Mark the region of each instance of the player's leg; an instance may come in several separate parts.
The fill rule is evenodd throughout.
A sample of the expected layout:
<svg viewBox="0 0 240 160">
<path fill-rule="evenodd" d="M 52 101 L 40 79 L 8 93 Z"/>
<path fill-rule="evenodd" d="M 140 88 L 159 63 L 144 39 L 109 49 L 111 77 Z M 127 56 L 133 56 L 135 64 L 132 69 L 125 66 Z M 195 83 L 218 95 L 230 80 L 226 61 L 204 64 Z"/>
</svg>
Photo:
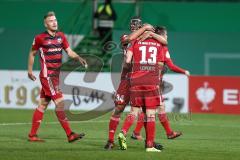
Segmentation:
<svg viewBox="0 0 240 160">
<path fill-rule="evenodd" d="M 108 139 L 107 144 L 103 147 L 106 149 L 112 149 L 114 146 L 114 137 L 117 127 L 119 123 L 121 114 L 123 111 L 126 105 L 116 105 L 114 110 L 109 121 Z"/>
<path fill-rule="evenodd" d="M 172 133 L 172 130 L 170 126 L 169 121 L 167 117 L 167 115 L 165 111 L 165 106 L 163 102 L 162 105 L 158 106 L 158 117 L 159 121 L 162 125 L 166 133 L 166 135 L 168 135 Z"/>
<path fill-rule="evenodd" d="M 118 137 L 120 148 L 121 150 L 125 150 L 127 149 L 126 136 L 129 129 L 131 127 L 135 120 L 138 114 L 140 108 L 138 107 L 131 107 L 131 111 L 130 112 L 125 119 L 125 122 L 124 120 L 123 126 L 120 133 L 119 132 Z"/>
<path fill-rule="evenodd" d="M 123 126 L 120 133 L 119 132 L 118 138 L 120 146 L 120 149 L 125 150 L 127 149 L 126 139 L 126 135 L 129 129 L 132 125 L 137 117 L 140 109 L 140 105 L 141 107 L 143 103 L 142 94 L 141 90 L 138 90 L 134 88 L 131 88 L 130 91 L 130 97 L 131 105 L 131 110 L 129 114 L 127 115 L 123 124 Z"/>
<path fill-rule="evenodd" d="M 141 132 L 142 127 L 143 129 L 144 123 L 144 119 L 145 115 L 142 111 L 142 109 L 138 114 L 138 118 L 136 126 L 131 136 L 132 139 L 138 140 L 142 140 L 143 139 L 140 132 Z"/>
<path fill-rule="evenodd" d="M 58 119 L 68 138 L 68 142 L 72 142 L 76 140 L 80 139 L 84 136 L 83 132 L 82 134 L 77 134 L 73 132 L 72 131 L 70 127 L 69 123 L 64 110 L 64 104 L 63 95 L 59 88 L 59 78 L 57 77 L 49 77 L 45 78 L 41 78 L 41 83 L 43 87 L 45 94 L 46 95 L 50 97 L 52 97 L 51 98 L 55 104 L 56 108 L 55 107 L 55 112 Z"/>
<path fill-rule="evenodd" d="M 115 95 L 114 104 L 115 102 L 115 108 L 111 116 L 109 121 L 108 140 L 105 146 L 103 147 L 106 149 L 112 149 L 114 146 L 114 136 L 117 128 L 119 124 L 120 118 L 121 115 L 124 110 L 126 105 L 128 104 L 130 99 L 129 98 L 129 81 L 127 80 L 121 80 L 119 86 Z"/>
<path fill-rule="evenodd" d="M 49 96 L 50 91 L 48 83 L 48 80 L 45 78 L 40 78 L 40 83 L 41 81 L 42 88 L 40 92 L 40 100 L 39 105 L 35 111 L 34 112 L 32 119 L 32 126 L 31 130 L 29 134 L 29 141 L 44 141 L 37 137 L 37 132 L 40 126 L 40 124 L 43 118 L 44 112 L 46 109 L 51 99 L 50 98 L 50 94 Z"/>
<path fill-rule="evenodd" d="M 37 136 L 37 132 L 39 128 L 43 118 L 44 112 L 46 110 L 49 103 L 51 99 L 48 97 L 45 98 L 40 98 L 39 106 L 36 109 L 33 114 L 32 121 L 32 126 L 29 134 L 29 138 L 28 140 L 32 142 L 42 142 L 44 141 Z M 43 97 L 42 95 L 41 97 Z"/>
<path fill-rule="evenodd" d="M 143 106 L 144 103 L 142 94 L 144 94 L 140 91 L 142 90 L 134 89 L 136 88 L 131 88 L 130 92 L 130 96 L 131 106 L 132 104 L 131 109 L 128 115 L 127 115 L 123 124 L 123 126 L 121 130 L 122 134 L 124 134 L 125 137 L 129 129 L 133 124 L 138 115 L 138 114 L 140 110 L 141 106 Z"/>
<path fill-rule="evenodd" d="M 157 143 L 156 144 L 154 140 L 155 138 L 155 121 L 156 109 L 159 104 L 160 104 L 161 100 L 160 93 L 159 95 L 159 90 L 158 86 L 152 86 L 152 90 L 150 90 L 146 92 L 144 92 L 144 105 L 146 109 L 145 111 L 143 107 L 143 110 L 146 114 L 144 124 L 146 135 L 146 140 L 145 145 L 147 153 L 148 152 L 160 152 L 163 148 L 163 146 Z"/>
<path fill-rule="evenodd" d="M 138 107 L 131 107 L 131 109 L 128 115 L 127 115 L 123 124 L 123 126 L 121 130 L 122 133 L 126 136 L 127 133 L 130 128 L 133 124 L 135 120 L 138 116 L 138 115 L 140 108 Z"/>
<path fill-rule="evenodd" d="M 70 127 L 70 125 L 64 110 L 64 102 L 63 98 L 61 94 L 58 95 L 54 96 L 53 95 L 53 100 L 55 104 L 56 107 L 55 112 L 58 119 L 68 138 L 68 142 L 72 142 L 82 138 L 86 135 L 83 133 L 78 134 L 74 133 Z"/>
<path fill-rule="evenodd" d="M 169 121 L 167 117 L 167 115 L 165 111 L 165 105 L 163 102 L 162 105 L 161 104 L 158 108 L 158 117 L 160 122 L 164 128 L 165 131 L 168 139 L 173 139 L 178 137 L 182 135 L 182 133 L 181 132 L 173 131 L 171 128 Z"/>
<path fill-rule="evenodd" d="M 148 152 L 160 152 L 162 151 L 156 148 L 155 147 L 155 142 L 154 144 L 155 136 L 155 119 L 156 109 L 148 108 L 146 108 L 146 116 L 144 124 L 146 135 L 146 139 L 145 144 L 147 153 Z"/>
</svg>

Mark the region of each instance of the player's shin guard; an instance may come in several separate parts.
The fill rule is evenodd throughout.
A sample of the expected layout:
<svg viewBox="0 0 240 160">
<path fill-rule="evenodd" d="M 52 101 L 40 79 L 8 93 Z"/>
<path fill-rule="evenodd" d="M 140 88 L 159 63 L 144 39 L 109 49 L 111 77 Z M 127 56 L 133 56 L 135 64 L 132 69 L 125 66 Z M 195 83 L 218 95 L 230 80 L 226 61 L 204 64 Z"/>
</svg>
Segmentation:
<svg viewBox="0 0 240 160">
<path fill-rule="evenodd" d="M 42 119 L 43 119 L 44 111 L 44 110 L 39 109 L 41 108 L 36 108 L 36 109 L 33 114 L 32 121 L 32 125 L 31 130 L 29 134 L 29 136 L 34 136 L 36 135 L 41 123 Z"/>
<path fill-rule="evenodd" d="M 167 117 L 166 113 L 161 113 L 157 115 L 159 116 L 158 117 L 160 122 L 164 128 L 167 135 L 171 134 L 172 132 L 172 130 L 170 126 L 169 121 Z"/>
<path fill-rule="evenodd" d="M 144 125 L 144 120 L 145 116 L 143 112 L 141 112 L 138 116 L 138 120 L 136 126 L 134 130 L 134 134 L 139 135 L 140 135 L 140 132 L 142 128 Z"/>
<path fill-rule="evenodd" d="M 108 141 L 110 142 L 114 142 L 114 137 L 117 127 L 119 123 L 120 117 L 120 115 L 112 115 L 110 119 L 109 126 L 109 134 Z"/>
<path fill-rule="evenodd" d="M 155 116 L 147 116 L 145 119 L 144 125 L 146 134 L 146 146 L 147 148 L 151 148 L 154 147 L 155 131 Z"/>
<path fill-rule="evenodd" d="M 122 131 L 124 135 L 126 135 L 130 127 L 131 127 L 135 120 L 136 116 L 133 114 L 128 114 L 124 122 L 123 126 L 121 130 Z"/>
<path fill-rule="evenodd" d="M 72 131 L 69 124 L 68 120 L 64 111 L 64 109 L 56 109 L 55 112 L 58 119 L 62 127 L 65 131 L 67 136 L 71 135 Z"/>
</svg>

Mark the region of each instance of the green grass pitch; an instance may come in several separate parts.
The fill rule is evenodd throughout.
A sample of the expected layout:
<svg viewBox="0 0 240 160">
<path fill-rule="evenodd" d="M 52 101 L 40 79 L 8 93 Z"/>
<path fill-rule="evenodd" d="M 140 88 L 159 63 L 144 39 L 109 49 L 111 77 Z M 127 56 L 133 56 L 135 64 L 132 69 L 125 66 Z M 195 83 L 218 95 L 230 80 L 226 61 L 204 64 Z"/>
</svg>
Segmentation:
<svg viewBox="0 0 240 160">
<path fill-rule="evenodd" d="M 58 123 L 52 123 L 57 121 L 56 117 L 53 111 L 48 110 L 45 114 L 44 120 L 39 131 L 39 136 L 47 141 L 44 143 L 29 143 L 27 140 L 27 135 L 30 128 L 30 124 L 33 110 L 26 110 L 0 109 L 0 160 L 17 160 L 21 159 L 28 160 L 96 160 L 123 160 L 127 159 L 132 160 L 144 160 L 148 159 L 152 160 L 156 159 L 163 160 L 170 160 L 174 159 L 183 160 L 193 160 L 197 159 L 202 160 L 210 160 L 240 159 L 240 115 L 223 115 L 201 114 L 185 115 L 180 118 L 175 119 L 170 115 L 170 121 L 173 129 L 183 131 L 183 136 L 173 140 L 167 140 L 162 127 L 157 119 L 156 141 L 164 145 L 165 149 L 160 153 L 146 153 L 144 149 L 144 145 L 143 141 L 139 141 L 131 140 L 130 137 L 133 127 L 131 129 L 128 135 L 128 148 L 125 152 L 118 149 L 118 145 L 111 151 L 107 151 L 103 149 L 107 139 L 108 121 L 111 113 L 90 121 L 80 122 L 75 122 L 71 124 L 72 127 L 75 132 L 85 132 L 86 134 L 85 138 L 77 142 L 70 144 L 67 141 L 64 131 Z M 121 118 L 120 127 L 125 115 L 125 113 Z M 141 134 L 145 134 L 143 130 Z M 119 126 L 117 133 L 119 132 Z"/>
</svg>

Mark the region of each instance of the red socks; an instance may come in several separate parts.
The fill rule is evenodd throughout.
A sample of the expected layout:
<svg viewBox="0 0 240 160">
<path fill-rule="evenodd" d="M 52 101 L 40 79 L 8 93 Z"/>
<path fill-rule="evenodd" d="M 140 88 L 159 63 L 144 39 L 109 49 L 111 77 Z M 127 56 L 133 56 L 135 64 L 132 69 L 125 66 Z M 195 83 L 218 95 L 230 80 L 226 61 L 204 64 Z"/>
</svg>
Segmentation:
<svg viewBox="0 0 240 160">
<path fill-rule="evenodd" d="M 111 142 L 114 142 L 114 136 L 118 125 L 120 120 L 120 116 L 118 115 L 112 115 L 109 123 L 109 136 L 108 140 Z"/>
<path fill-rule="evenodd" d="M 69 124 L 68 120 L 64 111 L 65 110 L 55 110 L 56 115 L 62 127 L 65 131 L 67 136 L 69 136 L 72 132 L 72 131 Z"/>
<path fill-rule="evenodd" d="M 172 130 L 169 123 L 166 113 L 161 113 L 163 114 L 158 114 L 158 116 L 159 120 L 164 128 L 167 135 L 171 134 L 172 132 Z"/>
<path fill-rule="evenodd" d="M 144 125 L 144 118 L 145 116 L 143 112 L 141 112 L 138 116 L 138 120 L 136 126 L 134 130 L 134 132 L 136 135 L 140 135 L 140 132 L 141 130 Z"/>
<path fill-rule="evenodd" d="M 148 148 L 152 148 L 154 146 L 155 132 L 155 117 L 147 117 L 146 122 L 145 120 L 144 124 L 146 135 L 146 140 L 145 144 L 146 142 L 146 147 Z"/>
<path fill-rule="evenodd" d="M 38 130 L 40 126 L 40 124 L 43 118 L 44 112 L 44 111 L 39 109 L 38 107 L 34 112 L 33 115 L 32 122 L 32 126 L 31 130 L 29 134 L 29 136 L 33 136 L 36 135 Z M 55 112 L 58 119 L 61 125 L 65 131 L 68 137 L 72 132 L 71 130 L 66 116 L 64 110 L 56 110 Z"/>
<path fill-rule="evenodd" d="M 36 135 L 41 123 L 42 119 L 43 119 L 44 111 L 40 111 L 40 109 L 36 108 L 36 109 L 33 114 L 32 121 L 32 126 L 31 130 L 29 134 L 29 136 L 33 136 Z"/>
<path fill-rule="evenodd" d="M 128 131 L 130 127 L 131 127 L 135 120 L 136 116 L 132 114 L 128 114 L 125 120 L 121 131 L 122 131 L 125 136 Z"/>
</svg>

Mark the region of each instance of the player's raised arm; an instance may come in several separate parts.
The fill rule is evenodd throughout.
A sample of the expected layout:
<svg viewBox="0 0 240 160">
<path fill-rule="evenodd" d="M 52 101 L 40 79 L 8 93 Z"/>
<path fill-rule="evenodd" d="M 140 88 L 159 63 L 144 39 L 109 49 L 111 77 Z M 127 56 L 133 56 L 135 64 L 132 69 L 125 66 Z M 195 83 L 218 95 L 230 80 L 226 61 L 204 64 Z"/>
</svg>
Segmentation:
<svg viewBox="0 0 240 160">
<path fill-rule="evenodd" d="M 164 45 L 167 45 L 168 44 L 167 39 L 167 31 L 165 27 L 163 26 L 159 26 L 155 27 L 155 32 L 149 31 L 145 31 L 138 39 L 138 40 L 143 41 L 148 38 L 152 38 L 155 39 Z"/>
<path fill-rule="evenodd" d="M 129 35 L 126 37 L 126 41 L 129 42 L 136 39 L 146 31 L 149 31 L 154 32 L 154 27 L 153 26 L 149 24 L 145 24 L 144 26 L 139 29 L 133 32 Z"/>
<path fill-rule="evenodd" d="M 152 34 L 152 38 L 156 39 L 156 40 L 165 45 L 167 45 L 168 44 L 167 39 L 164 38 L 164 37 L 153 32 Z"/>
<path fill-rule="evenodd" d="M 87 64 L 86 60 L 81 57 L 69 47 L 64 50 L 67 52 L 68 56 L 78 61 L 86 68 L 87 68 Z"/>
<path fill-rule="evenodd" d="M 145 31 L 141 36 L 140 35 L 138 39 L 141 41 L 143 41 L 147 39 L 148 38 L 154 38 L 155 39 L 164 45 L 167 45 L 168 44 L 167 39 L 166 39 L 162 36 L 155 33 L 151 31 Z"/>
<path fill-rule="evenodd" d="M 124 44 L 128 43 L 133 40 L 136 40 L 140 35 L 146 31 L 153 31 L 154 33 L 154 27 L 152 25 L 148 24 L 146 24 L 142 25 L 142 21 L 140 17 L 133 17 L 132 19 L 131 17 L 130 25 L 130 29 L 132 33 L 131 34 L 124 37 L 125 38 L 121 40 L 122 44 Z"/>
</svg>

